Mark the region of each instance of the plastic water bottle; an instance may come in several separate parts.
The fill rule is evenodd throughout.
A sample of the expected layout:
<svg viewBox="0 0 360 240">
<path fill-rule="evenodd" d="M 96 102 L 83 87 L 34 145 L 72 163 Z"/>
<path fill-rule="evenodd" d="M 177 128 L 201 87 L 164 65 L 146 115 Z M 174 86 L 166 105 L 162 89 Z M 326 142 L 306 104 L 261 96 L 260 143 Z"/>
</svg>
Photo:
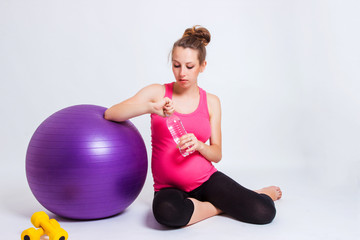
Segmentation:
<svg viewBox="0 0 360 240">
<path fill-rule="evenodd" d="M 168 115 L 166 120 L 167 126 L 175 142 L 178 146 L 180 153 L 185 157 L 193 153 L 195 151 L 187 152 L 185 151 L 190 148 L 190 146 L 185 149 L 180 149 L 179 143 L 180 141 L 180 137 L 186 134 L 188 134 L 187 133 L 179 117 L 173 114 L 169 116 Z"/>
</svg>

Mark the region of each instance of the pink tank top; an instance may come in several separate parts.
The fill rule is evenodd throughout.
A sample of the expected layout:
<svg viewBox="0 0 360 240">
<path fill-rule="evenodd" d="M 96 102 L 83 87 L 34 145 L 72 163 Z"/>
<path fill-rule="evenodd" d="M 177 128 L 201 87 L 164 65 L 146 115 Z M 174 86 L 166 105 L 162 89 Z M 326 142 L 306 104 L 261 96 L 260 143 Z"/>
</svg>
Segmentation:
<svg viewBox="0 0 360 240">
<path fill-rule="evenodd" d="M 160 116 L 156 114 L 151 114 L 152 149 L 152 172 L 154 180 L 154 190 L 158 191 L 163 188 L 174 187 L 188 192 L 196 188 L 209 179 L 212 174 L 218 170 L 210 162 L 197 151 L 186 157 L 182 156 L 167 127 L 166 122 L 166 118 Z M 196 110 L 189 114 L 182 114 L 177 112 L 173 113 L 180 118 L 185 128 L 188 133 L 193 133 L 200 141 L 205 142 L 211 137 L 211 131 L 206 93 L 203 89 L 199 88 L 200 94 L 200 99 L 199 104 Z M 174 83 L 165 84 L 165 97 L 172 99 L 173 87 Z"/>
</svg>

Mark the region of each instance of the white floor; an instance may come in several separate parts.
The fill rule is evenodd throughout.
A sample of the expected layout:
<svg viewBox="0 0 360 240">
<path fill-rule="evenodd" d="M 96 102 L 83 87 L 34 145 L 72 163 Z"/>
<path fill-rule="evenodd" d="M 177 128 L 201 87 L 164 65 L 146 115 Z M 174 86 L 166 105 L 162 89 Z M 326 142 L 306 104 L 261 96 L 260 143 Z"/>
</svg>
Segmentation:
<svg viewBox="0 0 360 240">
<path fill-rule="evenodd" d="M 299 169 L 256 172 L 246 171 L 228 174 L 249 188 L 259 188 L 271 180 L 271 183 L 281 186 L 284 193 L 283 198 L 276 202 L 277 210 L 277 215 L 274 221 L 268 225 L 254 225 L 238 222 L 226 216 L 217 216 L 189 227 L 175 230 L 165 228 L 157 224 L 151 213 L 152 191 L 151 178 L 148 179 L 142 192 L 135 202 L 123 213 L 111 218 L 94 221 L 71 221 L 60 218 L 46 211 L 33 197 L 27 185 L 24 172 L 19 171 L 15 174 L 9 169 L 1 168 L 1 188 L 0 209 L 1 217 L 0 226 L 3 239 L 20 239 L 21 232 L 31 226 L 30 217 L 36 211 L 44 210 L 53 218 L 57 219 L 61 225 L 69 234 L 69 239 L 73 240 L 110 239 L 204 239 L 219 239 L 223 237 L 227 239 L 249 239 L 253 240 L 260 239 L 292 239 L 359 239 L 359 202 L 360 198 L 357 183 L 338 186 L 325 184 L 312 169 Z"/>
</svg>

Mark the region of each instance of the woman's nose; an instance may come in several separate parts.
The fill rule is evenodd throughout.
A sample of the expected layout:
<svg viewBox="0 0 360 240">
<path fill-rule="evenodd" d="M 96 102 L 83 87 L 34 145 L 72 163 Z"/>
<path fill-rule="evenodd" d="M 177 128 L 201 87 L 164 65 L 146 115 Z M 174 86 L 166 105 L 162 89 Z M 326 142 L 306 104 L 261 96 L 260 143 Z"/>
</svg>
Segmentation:
<svg viewBox="0 0 360 240">
<path fill-rule="evenodd" d="M 182 67 L 180 71 L 180 76 L 183 77 L 186 75 L 186 69 L 185 69 Z"/>
</svg>

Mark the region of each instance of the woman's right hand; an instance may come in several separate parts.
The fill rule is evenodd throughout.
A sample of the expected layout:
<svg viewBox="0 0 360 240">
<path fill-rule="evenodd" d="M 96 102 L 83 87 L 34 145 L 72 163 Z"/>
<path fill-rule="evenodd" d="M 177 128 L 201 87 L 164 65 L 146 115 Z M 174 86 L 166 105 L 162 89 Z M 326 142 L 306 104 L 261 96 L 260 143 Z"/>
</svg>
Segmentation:
<svg viewBox="0 0 360 240">
<path fill-rule="evenodd" d="M 164 117 L 173 114 L 175 110 L 174 107 L 173 103 L 171 99 L 167 97 L 166 97 L 154 103 L 154 113 L 158 115 Z"/>
</svg>

